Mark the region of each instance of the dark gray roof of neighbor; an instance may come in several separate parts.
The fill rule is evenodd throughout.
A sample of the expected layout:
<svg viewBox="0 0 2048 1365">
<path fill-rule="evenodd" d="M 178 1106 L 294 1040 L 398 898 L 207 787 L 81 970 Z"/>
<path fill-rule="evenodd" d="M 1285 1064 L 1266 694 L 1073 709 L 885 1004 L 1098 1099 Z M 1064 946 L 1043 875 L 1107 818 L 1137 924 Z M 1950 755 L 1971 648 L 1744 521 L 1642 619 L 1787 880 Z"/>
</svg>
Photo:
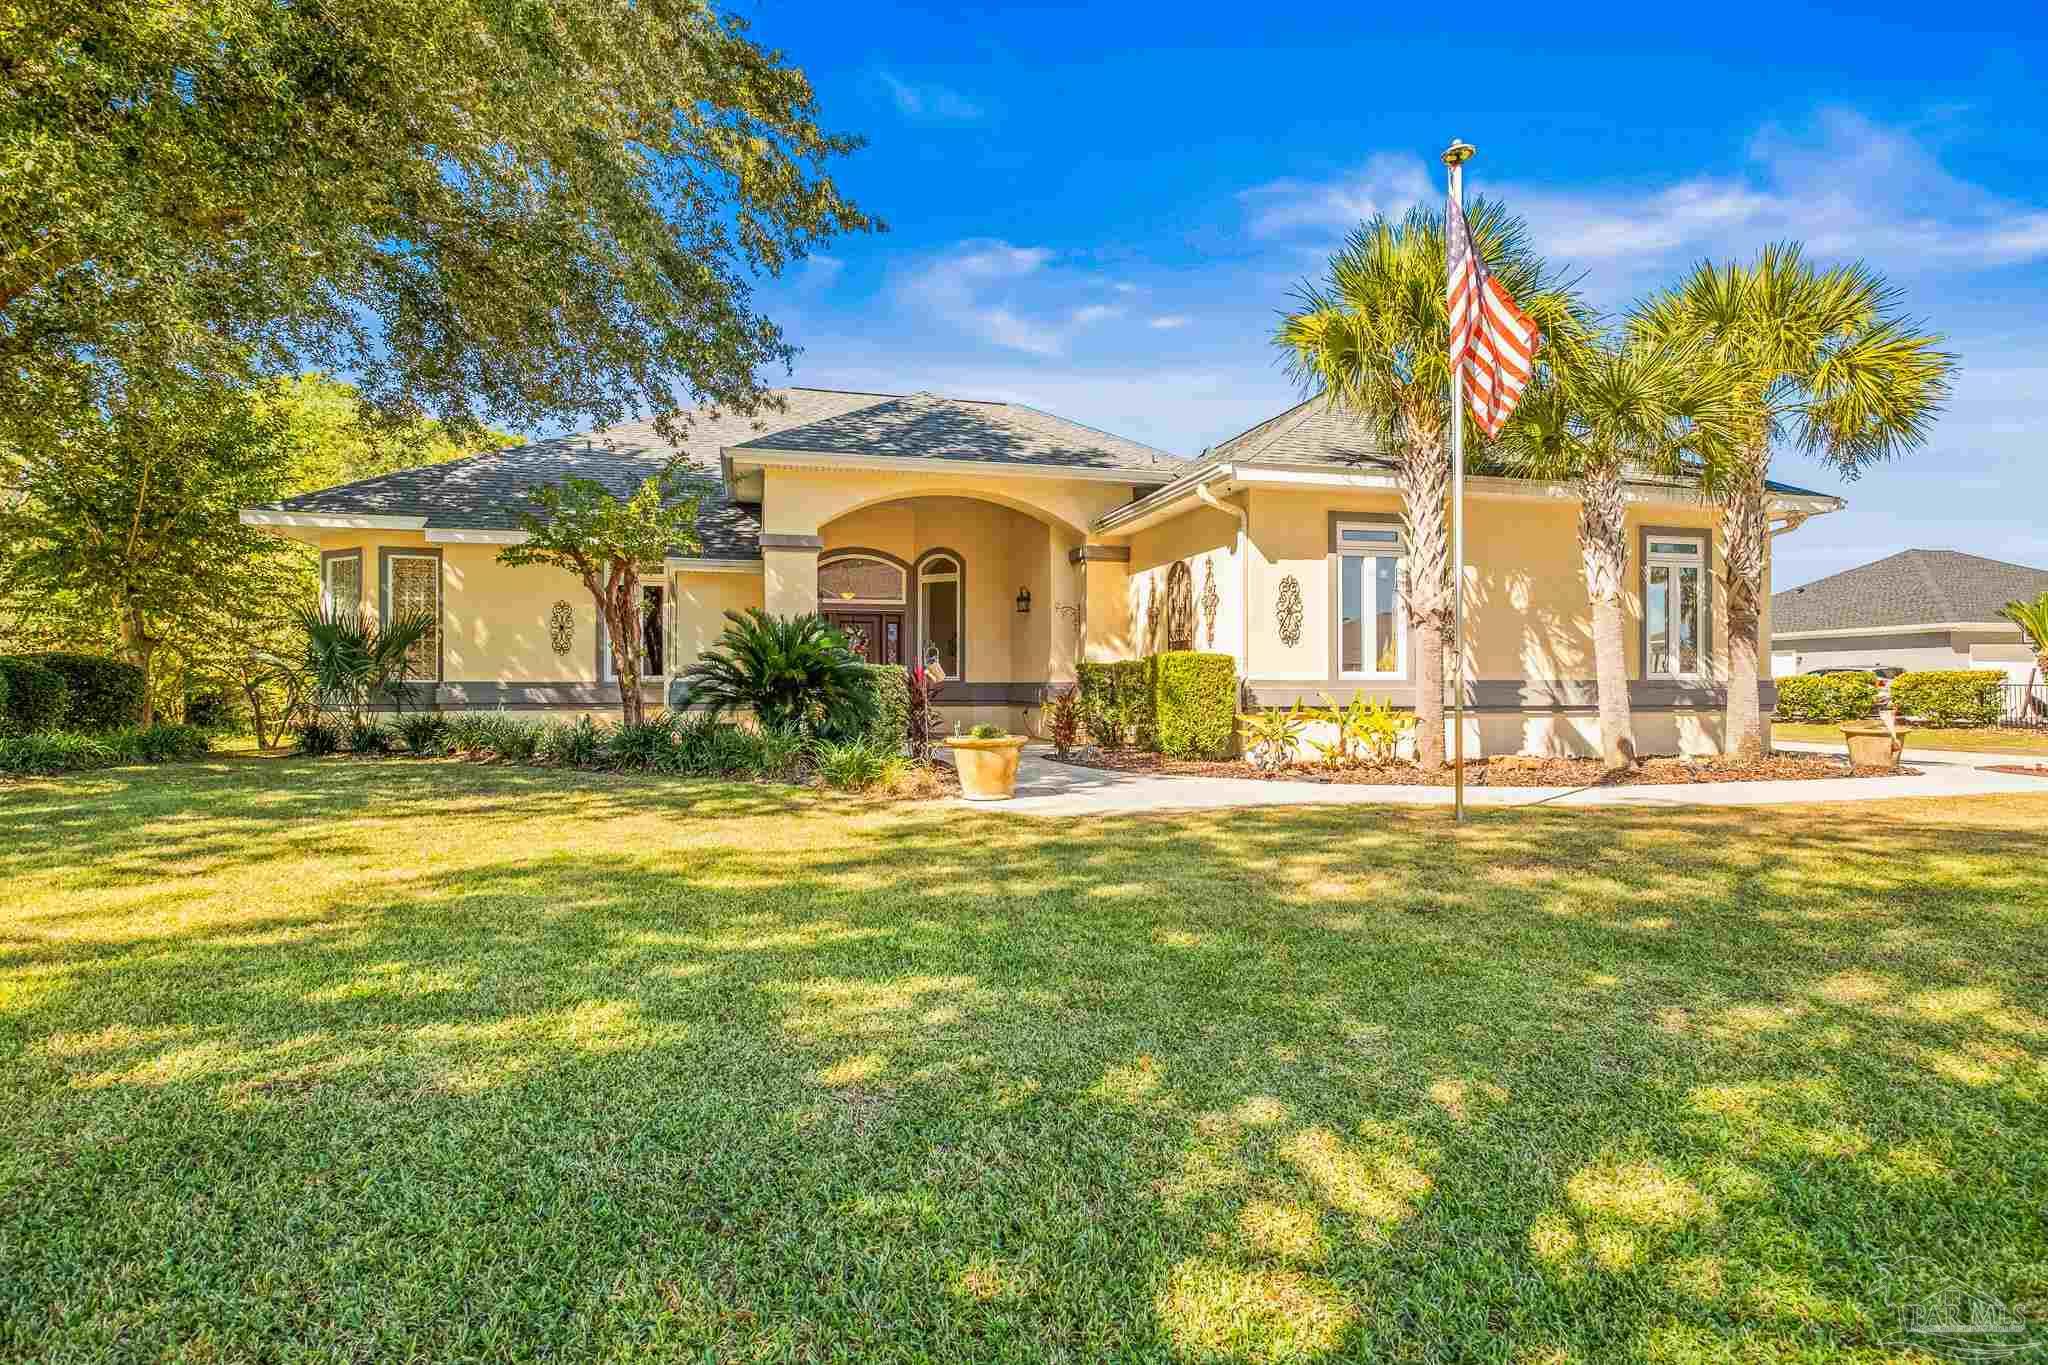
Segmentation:
<svg viewBox="0 0 2048 1365">
<path fill-rule="evenodd" d="M 1050 467 L 1143 472 L 1168 477 L 1184 471 L 1188 464 L 1175 455 L 1019 404 L 948 398 L 920 392 L 837 413 L 733 444 L 734 452 L 776 450 L 989 463 L 1031 464 Z"/>
<path fill-rule="evenodd" d="M 516 529 L 530 489 L 575 477 L 595 480 L 614 494 L 629 495 L 680 455 L 676 491 L 700 496 L 697 532 L 704 558 L 750 559 L 759 557 L 760 506 L 734 500 L 721 474 L 721 453 L 728 447 L 744 446 L 867 454 L 915 453 L 934 458 L 1131 468 L 1179 465 L 1173 457 L 1018 405 L 803 388 L 774 390 L 784 406 L 753 415 L 692 413 L 679 443 L 665 441 L 647 421 L 490 451 L 303 494 L 252 510 L 333 515 L 423 516 L 431 529 Z M 833 420 L 864 412 L 878 413 L 867 421 L 878 445 L 864 446 L 851 434 L 861 427 L 834 427 Z M 895 448 L 915 440 L 915 451 Z"/>
<path fill-rule="evenodd" d="M 1808 631 L 1874 629 L 1914 625 L 1999 621 L 2001 608 L 2009 601 L 2033 599 L 2048 590 L 2048 571 L 1950 550 L 1908 549 L 1880 560 L 1773 594 L 1770 604 L 1773 635 Z"/>
</svg>

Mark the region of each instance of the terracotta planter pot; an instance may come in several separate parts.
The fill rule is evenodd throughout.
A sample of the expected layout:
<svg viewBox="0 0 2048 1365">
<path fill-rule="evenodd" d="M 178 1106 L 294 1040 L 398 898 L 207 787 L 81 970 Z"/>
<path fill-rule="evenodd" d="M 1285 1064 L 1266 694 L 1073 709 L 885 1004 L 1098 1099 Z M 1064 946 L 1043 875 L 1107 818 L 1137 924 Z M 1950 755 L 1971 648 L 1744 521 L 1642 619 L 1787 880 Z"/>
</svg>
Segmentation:
<svg viewBox="0 0 2048 1365">
<path fill-rule="evenodd" d="M 997 801 L 1013 799 L 1020 753 L 1027 741 L 1023 736 L 1005 736 L 1000 738 L 978 739 L 961 737 L 944 739 L 942 743 L 952 751 L 962 787 L 963 798 L 970 801 Z"/>
<path fill-rule="evenodd" d="M 1857 722 L 1839 727 L 1847 743 L 1850 760 L 1856 767 L 1897 768 L 1907 731 L 1902 729 L 1895 732 L 1878 722 Z"/>
</svg>

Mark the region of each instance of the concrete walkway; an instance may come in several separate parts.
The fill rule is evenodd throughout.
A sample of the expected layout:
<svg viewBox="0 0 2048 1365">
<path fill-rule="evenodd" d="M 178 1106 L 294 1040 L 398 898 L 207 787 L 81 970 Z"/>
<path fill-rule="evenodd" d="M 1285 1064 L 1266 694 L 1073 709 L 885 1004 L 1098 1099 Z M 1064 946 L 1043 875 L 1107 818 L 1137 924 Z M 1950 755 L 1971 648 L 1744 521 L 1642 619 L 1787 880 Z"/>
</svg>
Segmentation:
<svg viewBox="0 0 2048 1365">
<path fill-rule="evenodd" d="M 966 803 L 977 809 L 1046 817 L 1105 815 L 1158 811 L 1305 805 L 1450 805 L 1453 793 L 1446 787 L 1355 785 L 1210 777 L 1133 775 L 1060 763 L 1051 759 L 1049 747 L 1034 744 L 1021 755 L 1016 799 L 1001 803 Z M 1727 807 L 2005 794 L 2048 794 L 2048 779 L 1981 771 L 1976 761 L 2026 762 L 2011 755 L 1909 754 L 1909 765 L 1924 769 L 1919 776 L 1581 788 L 1534 787 L 1512 788 L 1468 787 L 1467 800 L 1472 807 L 1582 806 Z"/>
<path fill-rule="evenodd" d="M 1912 747 L 1909 739 L 1901 760 L 1908 766 L 1919 766 L 1924 763 L 1947 763 L 1978 767 L 2001 765 L 2048 766 L 2048 754 L 2007 752 L 2003 753 L 1971 752 Z M 1774 746 L 1781 751 L 1846 754 L 1845 743 L 1802 741 L 1778 741 Z"/>
</svg>

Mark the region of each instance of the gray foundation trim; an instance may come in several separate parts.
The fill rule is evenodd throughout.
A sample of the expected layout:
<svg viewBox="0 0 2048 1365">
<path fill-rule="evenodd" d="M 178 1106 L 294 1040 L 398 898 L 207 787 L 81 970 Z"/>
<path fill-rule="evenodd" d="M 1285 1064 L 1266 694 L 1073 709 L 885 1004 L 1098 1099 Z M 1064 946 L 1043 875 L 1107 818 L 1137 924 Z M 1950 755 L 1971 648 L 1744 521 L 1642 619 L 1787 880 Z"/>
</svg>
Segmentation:
<svg viewBox="0 0 2048 1365">
<path fill-rule="evenodd" d="M 1701 588 L 1702 598 L 1702 660 L 1708 677 L 1713 673 L 1714 643 L 1714 533 L 1713 528 L 1641 526 L 1638 533 L 1636 567 L 1641 599 L 1639 615 L 1639 676 L 1646 676 L 1650 654 L 1648 631 L 1648 594 L 1649 540 L 1654 537 L 1694 539 L 1703 544 Z M 1764 648 L 1767 662 L 1768 647 L 1765 643 Z"/>
<path fill-rule="evenodd" d="M 1129 562 L 1131 555 L 1130 547 L 1126 545 L 1121 546 L 1088 544 L 1071 548 L 1067 556 L 1070 564 L 1079 564 L 1090 561 Z"/>
<path fill-rule="evenodd" d="M 821 535 L 812 534 L 764 533 L 757 538 L 760 545 L 764 550 L 822 550 L 824 545 Z"/>
<path fill-rule="evenodd" d="M 1341 581 L 1338 530 L 1340 524 L 1368 524 L 1391 525 L 1398 531 L 1403 531 L 1401 515 L 1394 513 L 1330 511 L 1327 520 L 1327 561 L 1329 617 L 1326 627 L 1329 637 L 1327 677 L 1333 687 L 1342 685 L 1370 691 L 1375 681 L 1384 688 L 1406 688 L 1412 698 L 1414 687 L 1412 676 L 1418 656 L 1417 632 L 1411 624 L 1406 626 L 1405 656 L 1409 671 L 1404 677 L 1381 680 L 1340 680 L 1341 648 Z M 1406 568 L 1401 575 L 1404 596 L 1406 587 Z M 1399 614 L 1405 619 L 1409 615 L 1404 604 Z M 1405 560 L 1405 542 L 1400 546 Z"/>
<path fill-rule="evenodd" d="M 1597 713 L 1597 684 L 1592 680 L 1549 680 L 1477 679 L 1466 683 L 1466 707 L 1473 712 L 1497 714 Z M 1358 695 L 1370 701 L 1386 698 L 1398 709 L 1414 709 L 1418 690 L 1412 682 L 1349 681 L 1333 685 L 1287 681 L 1253 681 L 1247 684 L 1253 700 L 1260 706 L 1323 705 L 1325 695 L 1343 705 Z M 1725 685 L 1678 680 L 1642 679 L 1629 681 L 1630 709 L 1646 713 L 1678 711 L 1712 711 L 1726 709 L 1728 690 Z M 1776 703 L 1776 684 L 1768 681 L 1759 684 L 1760 703 L 1767 713 Z"/>
<path fill-rule="evenodd" d="M 941 706 L 1014 704 L 1036 704 L 1047 684 L 1043 682 L 980 682 L 968 683 L 947 681 L 934 704 Z"/>
<path fill-rule="evenodd" d="M 380 623 L 391 619 L 390 602 L 391 575 L 389 566 L 392 559 L 409 557 L 430 558 L 435 562 L 436 588 L 436 653 L 434 681 L 438 682 L 445 674 L 446 611 L 445 606 L 446 584 L 442 550 L 437 547 L 404 547 L 382 546 L 378 551 L 379 578 L 377 596 Z M 419 679 L 408 681 L 426 682 L 430 680 Z"/>
</svg>

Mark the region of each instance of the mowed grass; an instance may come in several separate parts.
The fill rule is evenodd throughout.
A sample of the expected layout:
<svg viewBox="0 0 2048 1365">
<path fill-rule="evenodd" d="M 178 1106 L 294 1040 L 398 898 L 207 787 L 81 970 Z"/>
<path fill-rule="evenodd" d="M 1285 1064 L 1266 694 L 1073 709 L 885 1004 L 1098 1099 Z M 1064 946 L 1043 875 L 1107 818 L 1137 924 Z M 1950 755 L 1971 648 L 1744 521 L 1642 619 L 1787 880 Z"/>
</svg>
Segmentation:
<svg viewBox="0 0 2048 1365">
<path fill-rule="evenodd" d="M 2048 754 L 2048 730 L 1987 729 L 1979 728 L 1920 728 L 1907 725 L 1907 749 L 1989 753 Z M 1840 726 L 1785 722 L 1772 722 L 1772 736 L 1777 740 L 1822 742 L 1842 746 L 1844 741 Z"/>
<path fill-rule="evenodd" d="M 160 771 L 121 771 L 0 792 L 0 1355 L 61 1360 L 1882 1360 L 1902 1355 L 1903 1304 L 1952 1280 L 2036 1315 L 2048 1297 L 2048 884 L 2039 863 L 2048 796 L 1746 812 L 1484 811 L 1455 835 L 1440 810 L 1307 809 L 1042 823 L 948 806 L 888 806 L 767 788 L 397 761 L 304 763 L 246 758 Z"/>
</svg>

